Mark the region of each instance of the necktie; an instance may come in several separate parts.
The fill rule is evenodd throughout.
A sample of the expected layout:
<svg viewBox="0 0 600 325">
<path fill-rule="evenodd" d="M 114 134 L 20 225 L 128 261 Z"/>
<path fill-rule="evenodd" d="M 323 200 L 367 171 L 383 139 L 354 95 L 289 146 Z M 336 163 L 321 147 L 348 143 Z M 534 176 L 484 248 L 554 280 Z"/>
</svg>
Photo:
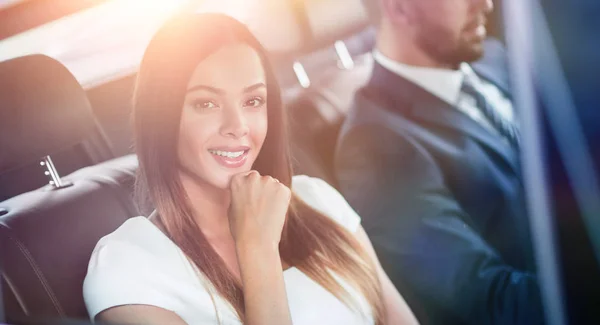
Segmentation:
<svg viewBox="0 0 600 325">
<path fill-rule="evenodd" d="M 462 88 L 463 92 L 473 97 L 476 101 L 477 106 L 483 114 L 497 131 L 510 142 L 512 146 L 519 147 L 520 137 L 519 131 L 514 123 L 511 122 L 502 117 L 497 110 L 475 86 L 469 76 L 465 76 Z"/>
</svg>

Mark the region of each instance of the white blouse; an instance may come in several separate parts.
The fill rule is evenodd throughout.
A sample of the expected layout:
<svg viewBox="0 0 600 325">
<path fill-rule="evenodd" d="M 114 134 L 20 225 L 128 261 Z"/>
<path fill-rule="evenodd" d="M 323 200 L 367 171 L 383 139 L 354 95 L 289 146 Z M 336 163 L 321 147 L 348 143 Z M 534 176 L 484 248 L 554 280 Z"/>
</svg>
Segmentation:
<svg viewBox="0 0 600 325">
<path fill-rule="evenodd" d="M 185 256 L 181 250 L 167 236 L 145 217 L 140 216 L 128 220 L 114 232 L 100 239 L 92 253 L 83 287 L 83 293 L 86 306 L 92 320 L 100 312 L 111 307 L 132 304 L 150 305 L 173 311 L 189 325 L 218 324 L 216 309 L 221 325 L 241 324 L 234 309 L 226 300 L 219 296 L 209 282 Z M 360 310 L 351 309 L 324 288 L 296 268 L 292 267 L 283 272 L 292 322 L 296 325 L 328 324 L 333 325 L 370 325 L 374 324 L 370 308 L 362 294 L 334 274 L 339 283 L 347 290 L 360 305 Z M 293 176 L 292 188 L 296 195 L 317 210 L 335 220 L 353 233 L 359 228 L 360 218 L 338 191 L 322 180 L 306 176 Z M 209 294 L 210 289 L 215 299 L 214 305 Z"/>
</svg>

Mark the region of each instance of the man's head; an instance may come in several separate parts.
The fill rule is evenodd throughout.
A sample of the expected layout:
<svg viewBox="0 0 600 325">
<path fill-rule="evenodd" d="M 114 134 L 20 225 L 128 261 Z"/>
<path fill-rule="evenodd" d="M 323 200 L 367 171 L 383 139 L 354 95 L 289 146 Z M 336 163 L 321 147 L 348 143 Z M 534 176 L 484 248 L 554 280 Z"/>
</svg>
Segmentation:
<svg viewBox="0 0 600 325">
<path fill-rule="evenodd" d="M 492 0 L 363 0 L 379 26 L 380 35 L 379 42 L 393 42 L 403 47 L 400 51 L 425 56 L 427 60 L 442 65 L 456 66 L 459 62 L 470 62 L 479 59 L 483 54 L 483 42 L 487 33 L 485 28 L 486 18 L 493 8 Z M 394 46 L 394 44 L 378 44 L 387 47 Z"/>
</svg>

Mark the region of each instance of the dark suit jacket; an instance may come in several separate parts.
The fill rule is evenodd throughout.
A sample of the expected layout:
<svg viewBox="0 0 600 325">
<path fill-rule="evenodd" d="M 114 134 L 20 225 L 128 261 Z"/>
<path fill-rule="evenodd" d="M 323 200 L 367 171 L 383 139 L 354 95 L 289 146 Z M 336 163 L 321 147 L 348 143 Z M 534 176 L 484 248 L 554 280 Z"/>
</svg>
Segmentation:
<svg viewBox="0 0 600 325">
<path fill-rule="evenodd" d="M 518 152 L 469 117 L 407 80 L 375 64 L 371 81 L 356 96 L 355 104 L 342 128 L 336 152 L 336 175 L 340 190 L 363 219 L 363 224 L 387 273 L 423 324 L 512 324 L 532 325 L 543 323 L 538 285 L 532 267 L 526 210 L 520 170 Z M 506 74 L 497 66 L 502 66 L 503 58 L 498 52 L 499 46 L 482 62 L 473 66 L 476 72 L 508 94 Z"/>
</svg>

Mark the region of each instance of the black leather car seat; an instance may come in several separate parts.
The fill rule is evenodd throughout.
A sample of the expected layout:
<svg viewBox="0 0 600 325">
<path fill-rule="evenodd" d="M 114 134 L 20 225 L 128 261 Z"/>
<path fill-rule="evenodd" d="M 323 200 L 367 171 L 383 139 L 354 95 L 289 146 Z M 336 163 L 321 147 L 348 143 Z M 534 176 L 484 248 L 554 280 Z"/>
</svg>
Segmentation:
<svg viewBox="0 0 600 325">
<path fill-rule="evenodd" d="M 138 215 L 132 196 L 132 192 L 138 160 L 132 155 L 106 161 L 112 154 L 92 114 L 84 92 L 70 73 L 58 62 L 45 56 L 35 55 L 7 61 L 0 63 L 0 99 L 2 103 L 0 125 L 0 182 L 4 195 L 10 194 L 11 198 L 0 202 L 0 265 L 4 305 L 9 323 L 19 323 L 23 320 L 61 318 L 77 318 L 84 319 L 88 317 L 82 297 L 82 285 L 91 252 L 99 239 L 117 228 L 128 218 Z M 49 180 L 40 164 L 41 157 L 51 156 L 60 171 L 76 171 L 62 178 L 63 187 L 44 185 Z M 14 191 L 23 192 L 24 187 L 38 188 L 13 196 Z"/>
</svg>

